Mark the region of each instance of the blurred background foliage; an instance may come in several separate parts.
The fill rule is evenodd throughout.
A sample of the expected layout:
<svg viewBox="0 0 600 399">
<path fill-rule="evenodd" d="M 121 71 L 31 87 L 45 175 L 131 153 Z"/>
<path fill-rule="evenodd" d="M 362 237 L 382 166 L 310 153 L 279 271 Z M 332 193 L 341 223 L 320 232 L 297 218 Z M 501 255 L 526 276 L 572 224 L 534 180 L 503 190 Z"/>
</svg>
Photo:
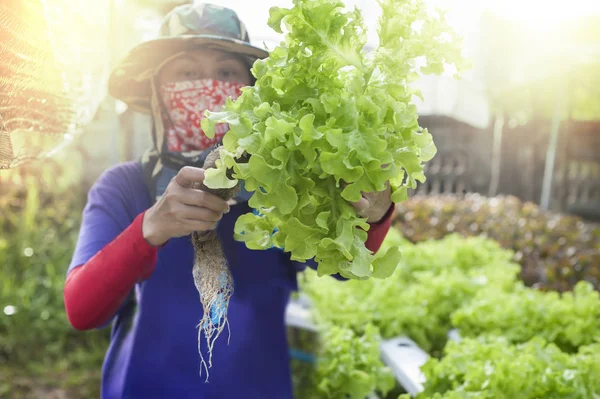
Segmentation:
<svg viewBox="0 0 600 399">
<path fill-rule="evenodd" d="M 80 219 L 86 196 L 87 186 L 81 182 L 81 159 L 70 152 L 63 152 L 60 157 L 41 163 L 31 163 L 21 168 L 1 172 L 0 177 L 0 262 L 3 277 L 0 281 L 0 398 L 87 398 L 98 397 L 101 365 L 108 340 L 108 330 L 80 334 L 71 328 L 65 314 L 63 299 L 63 290 L 67 266 L 71 259 L 79 228 Z"/>
</svg>

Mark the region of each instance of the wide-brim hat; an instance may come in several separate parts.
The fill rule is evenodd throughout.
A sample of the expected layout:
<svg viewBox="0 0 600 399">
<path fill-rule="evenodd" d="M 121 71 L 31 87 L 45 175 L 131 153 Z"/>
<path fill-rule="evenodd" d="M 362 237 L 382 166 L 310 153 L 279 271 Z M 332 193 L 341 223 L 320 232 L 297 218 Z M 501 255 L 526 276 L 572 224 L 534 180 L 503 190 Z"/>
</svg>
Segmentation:
<svg viewBox="0 0 600 399">
<path fill-rule="evenodd" d="M 258 59 L 268 58 L 268 52 L 258 47 L 251 45 L 248 33 L 245 26 L 233 10 L 212 4 L 194 2 L 176 7 L 164 18 L 158 38 L 145 42 L 132 49 L 113 71 L 109 79 L 108 85 L 109 93 L 114 97 L 124 102 L 130 107 L 140 112 L 151 113 L 152 81 L 156 69 L 168 59 L 180 53 L 199 47 L 206 47 L 234 53 L 246 58 L 251 66 Z"/>
</svg>

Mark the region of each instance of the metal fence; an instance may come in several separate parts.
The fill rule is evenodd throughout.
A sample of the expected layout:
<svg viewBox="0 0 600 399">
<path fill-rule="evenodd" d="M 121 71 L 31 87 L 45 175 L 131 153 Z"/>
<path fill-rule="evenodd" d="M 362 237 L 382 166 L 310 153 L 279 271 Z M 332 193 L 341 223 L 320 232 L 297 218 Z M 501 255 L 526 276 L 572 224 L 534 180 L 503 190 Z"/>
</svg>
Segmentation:
<svg viewBox="0 0 600 399">
<path fill-rule="evenodd" d="M 436 194 L 449 193 L 458 194 L 473 192 L 488 195 L 492 176 L 493 128 L 481 130 L 445 117 L 420 117 L 421 125 L 428 128 L 433 135 L 439 153 L 426 166 L 427 182 L 419 187 L 413 194 Z M 576 214 L 591 220 L 600 221 L 600 123 L 568 121 L 563 124 L 557 153 L 550 210 Z M 520 126 L 508 126 L 503 129 L 499 167 L 498 194 L 514 195 L 524 201 L 530 201 L 539 204 L 542 191 L 542 183 L 551 121 L 538 121 Z"/>
</svg>

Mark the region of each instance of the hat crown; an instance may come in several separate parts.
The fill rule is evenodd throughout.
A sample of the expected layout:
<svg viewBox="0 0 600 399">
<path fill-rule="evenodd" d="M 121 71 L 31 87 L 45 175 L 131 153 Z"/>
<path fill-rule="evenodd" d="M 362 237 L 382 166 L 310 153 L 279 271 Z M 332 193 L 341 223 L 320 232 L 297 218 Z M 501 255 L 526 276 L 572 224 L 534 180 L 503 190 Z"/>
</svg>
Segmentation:
<svg viewBox="0 0 600 399">
<path fill-rule="evenodd" d="M 184 35 L 191 35 L 206 34 L 226 37 L 250 43 L 248 32 L 235 11 L 225 7 L 208 3 L 194 2 L 182 5 L 176 7 L 166 15 L 160 29 L 160 37 L 172 37 Z"/>
</svg>

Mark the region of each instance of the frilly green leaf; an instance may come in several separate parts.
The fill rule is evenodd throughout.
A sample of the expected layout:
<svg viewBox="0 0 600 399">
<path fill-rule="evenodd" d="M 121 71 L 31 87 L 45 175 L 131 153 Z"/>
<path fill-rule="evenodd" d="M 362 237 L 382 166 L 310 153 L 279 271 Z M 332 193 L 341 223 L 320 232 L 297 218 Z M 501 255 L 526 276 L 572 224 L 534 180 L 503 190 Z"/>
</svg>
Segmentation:
<svg viewBox="0 0 600 399">
<path fill-rule="evenodd" d="M 436 153 L 431 133 L 419 127 L 417 109 L 412 99 L 419 92 L 413 85 L 424 72 L 439 73 L 446 64 L 461 69 L 460 42 L 441 14 L 429 11 L 424 0 L 379 0 L 383 11 L 379 23 L 379 46 L 371 52 L 363 51 L 367 42 L 366 28 L 359 9 L 347 10 L 339 0 L 294 0 L 291 8 L 272 7 L 268 25 L 283 36 L 283 41 L 271 51 L 268 58 L 254 62 L 252 73 L 256 80 L 255 86 L 245 88 L 237 101 L 228 101 L 220 112 L 208 113 L 201 126 L 211 138 L 216 123 L 229 123 L 230 129 L 223 141 L 222 164 L 215 170 L 207 173 L 207 182 L 213 187 L 230 187 L 235 181 L 226 178 L 225 168 L 233 169 L 235 179 L 244 180 L 246 188 L 254 193 L 248 204 L 261 215 L 241 218 L 236 227 L 236 239 L 244 241 L 249 248 L 261 249 L 273 244 L 290 253 L 292 259 L 302 261 L 315 258 L 320 275 L 338 273 L 350 278 L 363 279 L 371 277 L 386 278 L 397 265 L 399 252 L 391 250 L 374 256 L 365 248 L 368 226 L 348 203 L 359 200 L 363 192 L 382 191 L 390 181 L 393 202 L 402 201 L 425 178 L 423 167 Z M 247 164 L 237 163 L 243 153 L 251 155 Z M 418 69 L 419 59 L 424 59 L 426 67 Z M 412 29 L 420 23 L 421 29 Z"/>
</svg>

